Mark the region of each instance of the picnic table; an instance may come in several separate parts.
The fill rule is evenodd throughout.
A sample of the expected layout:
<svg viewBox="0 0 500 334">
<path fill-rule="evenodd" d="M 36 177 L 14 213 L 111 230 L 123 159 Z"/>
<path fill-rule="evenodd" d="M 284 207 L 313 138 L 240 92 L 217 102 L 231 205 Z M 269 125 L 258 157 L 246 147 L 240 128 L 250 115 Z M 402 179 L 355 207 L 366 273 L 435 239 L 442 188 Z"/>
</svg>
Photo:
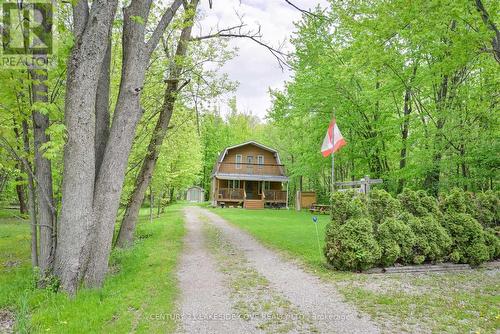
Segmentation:
<svg viewBox="0 0 500 334">
<path fill-rule="evenodd" d="M 311 213 L 328 214 L 330 213 L 330 205 L 319 204 L 313 203 L 309 209 L 309 210 Z"/>
</svg>

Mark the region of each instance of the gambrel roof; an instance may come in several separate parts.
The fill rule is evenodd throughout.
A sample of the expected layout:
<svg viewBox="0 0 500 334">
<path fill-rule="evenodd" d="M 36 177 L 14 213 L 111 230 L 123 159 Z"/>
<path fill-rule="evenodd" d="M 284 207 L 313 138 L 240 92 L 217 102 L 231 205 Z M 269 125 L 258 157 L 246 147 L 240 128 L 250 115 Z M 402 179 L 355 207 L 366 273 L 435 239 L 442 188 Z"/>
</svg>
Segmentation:
<svg viewBox="0 0 500 334">
<path fill-rule="evenodd" d="M 262 144 L 252 140 L 243 143 L 227 147 L 221 152 L 214 166 L 212 173 L 212 177 L 216 176 L 221 179 L 245 179 L 245 175 L 237 174 L 224 174 L 218 173 L 218 164 L 222 163 L 229 150 L 237 148 L 248 145 L 253 145 L 267 151 L 271 152 L 274 156 L 278 165 L 281 165 L 281 162 L 278 151 L 274 149 Z M 259 178 L 262 180 L 285 182 L 288 181 L 288 177 L 284 176 L 260 176 Z M 254 175 L 252 179 L 256 179 Z"/>
</svg>

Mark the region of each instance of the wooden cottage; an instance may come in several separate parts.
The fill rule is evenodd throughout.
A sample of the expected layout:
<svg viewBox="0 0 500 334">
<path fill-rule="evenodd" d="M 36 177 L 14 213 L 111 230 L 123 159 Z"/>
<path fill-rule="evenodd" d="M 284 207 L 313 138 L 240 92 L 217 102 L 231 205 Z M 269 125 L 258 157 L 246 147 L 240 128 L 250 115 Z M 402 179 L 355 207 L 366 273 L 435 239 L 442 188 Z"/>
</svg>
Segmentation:
<svg viewBox="0 0 500 334">
<path fill-rule="evenodd" d="M 254 141 L 250 141 L 226 148 L 220 155 L 214 167 L 212 175 L 211 201 L 214 206 L 242 206 L 246 208 L 258 209 L 266 207 L 288 207 L 288 178 L 282 165 L 277 151 Z"/>
</svg>

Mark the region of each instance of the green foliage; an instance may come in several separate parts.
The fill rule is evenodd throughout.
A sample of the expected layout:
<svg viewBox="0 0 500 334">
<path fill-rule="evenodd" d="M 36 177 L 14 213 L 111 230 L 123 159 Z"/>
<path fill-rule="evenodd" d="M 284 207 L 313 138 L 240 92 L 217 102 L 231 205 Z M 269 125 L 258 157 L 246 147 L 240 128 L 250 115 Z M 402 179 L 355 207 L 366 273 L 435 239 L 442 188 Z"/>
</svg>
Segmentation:
<svg viewBox="0 0 500 334">
<path fill-rule="evenodd" d="M 373 225 L 369 219 L 365 218 L 353 218 L 342 224 L 332 221 L 327 228 L 325 238 L 326 244 L 324 252 L 327 261 L 335 268 L 339 270 L 364 270 L 371 267 L 378 262 L 381 256 L 381 250 L 374 236 Z"/>
<path fill-rule="evenodd" d="M 399 201 L 384 190 L 380 189 L 374 189 L 369 193 L 368 202 L 368 210 L 371 218 L 375 225 L 376 226 L 381 223 L 384 219 L 392 217 L 396 217 L 400 214 L 401 210 L 401 205 Z"/>
<path fill-rule="evenodd" d="M 485 243 L 488 249 L 489 255 L 489 259 L 493 260 L 499 258 L 500 256 L 500 239 L 493 229 L 489 228 L 486 228 L 484 232 L 484 237 Z"/>
<path fill-rule="evenodd" d="M 311 148 L 319 146 L 334 110 L 340 128 L 348 143 L 335 157 L 338 180 L 358 179 L 366 175 L 384 178 L 384 188 L 391 192 L 400 192 L 402 188 L 425 189 L 432 194 L 455 187 L 476 191 L 497 187 L 500 144 L 498 137 L 498 110 L 495 106 L 500 85 L 497 62 L 491 53 L 482 51 L 481 45 L 491 46 L 492 33 L 484 23 L 474 1 L 436 1 L 330 1 L 326 8 L 317 9 L 316 15 L 304 14 L 296 26 L 292 41 L 295 51 L 291 58 L 293 70 L 292 78 L 282 90 L 272 90 L 273 105 L 269 117 L 271 122 L 288 141 L 286 161 L 293 175 L 301 176 L 313 190 L 328 189 L 330 184 L 329 171 L 330 161 Z M 493 1 L 482 1 L 493 22 L 498 18 L 498 5 Z"/>
<path fill-rule="evenodd" d="M 365 197 L 353 191 L 347 191 L 345 192 L 334 192 L 332 195 L 332 220 L 342 224 L 346 223 L 349 219 L 366 217 L 368 214 Z"/>
<path fill-rule="evenodd" d="M 445 228 L 443 228 L 435 218 L 429 215 L 422 217 L 415 217 L 410 214 L 406 214 L 404 218 L 415 235 L 415 243 L 413 251 L 413 262 L 417 264 L 423 263 L 424 261 L 437 262 L 442 262 L 445 258 L 451 245 L 452 241 Z"/>
<path fill-rule="evenodd" d="M 478 265 L 490 259 L 490 250 L 489 250 L 485 240 L 485 234 L 481 225 L 471 216 L 469 214 L 457 212 L 450 212 L 445 215 L 444 225 L 452 238 L 452 253 L 451 260 L 458 263 L 468 263 L 472 265 Z M 496 247 L 493 243 L 492 247 Z M 454 204 L 452 207 L 456 207 Z"/>
<path fill-rule="evenodd" d="M 402 221 L 394 218 L 387 218 L 378 226 L 377 239 L 382 251 L 381 264 L 385 266 L 392 266 L 395 262 L 404 263 L 411 263 L 413 260 L 412 256 L 413 254 L 413 249 L 416 239 L 415 235 L 409 226 Z"/>
<path fill-rule="evenodd" d="M 477 193 L 475 198 L 474 205 L 475 203 L 474 217 L 485 227 L 496 227 L 500 226 L 500 193 L 497 191 L 493 191 L 489 191 Z"/>
<path fill-rule="evenodd" d="M 448 193 L 441 196 L 440 201 L 440 206 L 442 211 L 448 213 L 452 212 L 455 213 L 466 213 L 469 211 L 468 207 L 471 203 L 471 196 L 467 196 L 465 192 L 457 188 L 454 188 Z"/>
<path fill-rule="evenodd" d="M 414 191 L 409 189 L 405 189 L 402 193 L 398 195 L 398 199 L 405 210 L 410 213 L 417 217 L 421 217 L 429 215 L 438 216 L 440 213 L 437 201 L 434 197 L 429 195 L 424 191 Z"/>
</svg>

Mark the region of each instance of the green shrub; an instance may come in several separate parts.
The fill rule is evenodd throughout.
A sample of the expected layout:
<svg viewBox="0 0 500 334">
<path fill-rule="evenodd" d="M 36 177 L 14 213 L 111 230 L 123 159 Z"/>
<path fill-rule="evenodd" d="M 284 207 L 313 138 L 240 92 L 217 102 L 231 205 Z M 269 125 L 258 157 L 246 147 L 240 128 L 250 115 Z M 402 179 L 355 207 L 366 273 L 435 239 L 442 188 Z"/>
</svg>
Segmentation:
<svg viewBox="0 0 500 334">
<path fill-rule="evenodd" d="M 326 244 L 324 251 L 325 256 L 330 264 L 335 268 L 339 270 L 364 270 L 370 268 L 379 261 L 381 254 L 380 248 L 374 236 L 373 229 L 373 225 L 369 219 L 363 218 L 356 218 L 346 221 L 343 225 L 334 220 L 328 225 L 325 238 Z"/>
<path fill-rule="evenodd" d="M 475 203 L 474 217 L 485 227 L 494 227 L 500 225 L 500 200 L 499 193 L 490 190 L 488 191 L 476 194 Z"/>
<path fill-rule="evenodd" d="M 401 210 L 401 205 L 398 199 L 392 197 L 389 193 L 384 190 L 374 189 L 369 193 L 368 202 L 368 211 L 371 218 L 375 225 L 376 226 L 386 219 L 396 217 L 400 214 Z"/>
<path fill-rule="evenodd" d="M 462 190 L 457 188 L 454 188 L 447 194 L 441 196 L 440 201 L 440 206 L 441 210 L 445 213 L 466 213 L 470 212 L 470 206 L 472 205 L 471 196 L 467 194 Z"/>
<path fill-rule="evenodd" d="M 407 213 L 400 218 L 408 224 L 415 236 L 415 243 L 413 249 L 413 262 L 417 264 L 423 263 L 425 261 L 429 261 L 434 263 L 443 261 L 448 252 L 452 241 L 445 228 L 442 227 L 433 216 L 429 215 L 422 217 L 416 217 Z"/>
<path fill-rule="evenodd" d="M 382 223 L 378 227 L 377 239 L 381 248 L 381 264 L 385 266 L 393 265 L 395 262 L 406 263 L 413 261 L 413 247 L 415 243 L 415 235 L 409 226 L 402 221 L 394 218 L 388 218 Z"/>
<path fill-rule="evenodd" d="M 485 241 L 485 234 L 483 229 L 479 222 L 470 215 L 465 213 L 447 213 L 444 220 L 444 225 L 452 238 L 452 256 L 449 257 L 453 262 L 462 263 L 468 263 L 472 265 L 478 265 L 490 259 L 490 253 Z"/>
<path fill-rule="evenodd" d="M 429 215 L 439 216 L 440 212 L 437 201 L 435 198 L 429 195 L 424 191 L 421 190 L 417 191 L 413 191 L 408 189 L 404 189 L 402 193 L 397 196 L 400 201 L 403 209 L 417 217 L 421 217 Z"/>
<path fill-rule="evenodd" d="M 347 191 L 345 192 L 334 192 L 332 196 L 332 201 L 333 205 L 332 210 L 332 220 L 342 224 L 346 223 L 349 219 L 356 218 L 366 217 L 368 213 L 366 205 L 366 201 L 363 195 L 353 191 Z"/>
<path fill-rule="evenodd" d="M 500 239 L 492 228 L 486 228 L 484 232 L 484 237 L 486 245 L 488 249 L 490 260 L 492 260 L 496 259 L 500 257 Z"/>
</svg>

